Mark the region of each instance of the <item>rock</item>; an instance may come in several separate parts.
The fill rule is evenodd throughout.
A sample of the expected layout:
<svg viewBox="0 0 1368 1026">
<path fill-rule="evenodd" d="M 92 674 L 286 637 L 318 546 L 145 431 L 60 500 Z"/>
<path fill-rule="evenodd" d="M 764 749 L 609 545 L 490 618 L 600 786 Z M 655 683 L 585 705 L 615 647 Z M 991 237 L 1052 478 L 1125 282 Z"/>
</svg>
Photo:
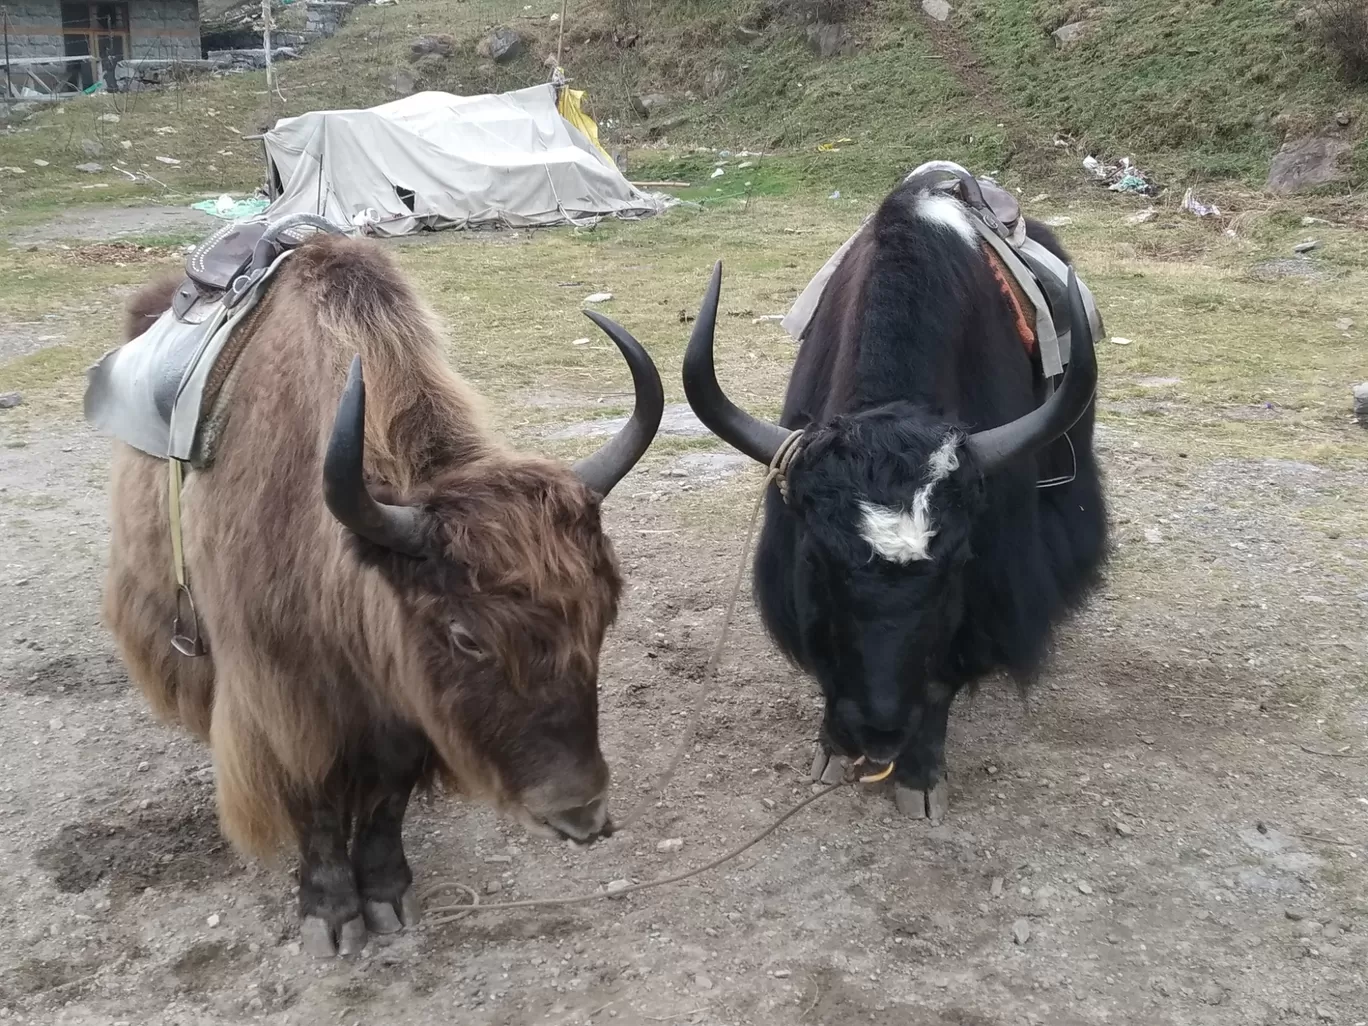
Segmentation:
<svg viewBox="0 0 1368 1026">
<path fill-rule="evenodd" d="M 953 11 L 950 4 L 944 0 L 922 0 L 921 5 L 923 12 L 933 19 L 939 22 L 945 22 Z"/>
<path fill-rule="evenodd" d="M 612 293 L 608 292 L 596 292 L 586 297 L 584 301 L 588 303 L 601 303 L 611 301 L 614 297 Z"/>
<path fill-rule="evenodd" d="M 820 58 L 830 58 L 848 52 L 850 48 L 850 39 L 848 31 L 843 24 L 816 23 L 807 27 L 807 39 L 810 49 Z"/>
<path fill-rule="evenodd" d="M 218 927 L 221 921 L 221 916 L 216 913 L 207 917 L 206 922 L 208 927 L 213 928 Z"/>
<path fill-rule="evenodd" d="M 1123 837 L 1132 837 L 1135 831 L 1127 824 L 1123 822 L 1115 822 L 1114 827 L 1117 834 Z"/>
<path fill-rule="evenodd" d="M 694 985 L 697 990 L 706 991 L 713 989 L 713 981 L 706 975 L 702 973 L 697 973 L 694 978 Z"/>
<path fill-rule="evenodd" d="M 757 28 L 753 28 L 743 24 L 739 24 L 734 26 L 732 34 L 735 41 L 744 44 L 748 44 L 754 42 L 763 38 L 764 33 Z"/>
<path fill-rule="evenodd" d="M 1000 876 L 992 878 L 990 889 L 990 895 L 995 898 L 1001 897 L 1004 889 L 1004 878 Z"/>
<path fill-rule="evenodd" d="M 102 164 L 92 162 L 86 163 L 75 165 L 75 170 L 81 171 L 85 173 L 93 174 L 102 172 L 104 169 Z"/>
<path fill-rule="evenodd" d="M 1157 216 L 1156 208 L 1150 207 L 1131 215 L 1126 218 L 1126 223 L 1130 225 L 1139 225 L 1147 223 L 1154 220 Z"/>
<path fill-rule="evenodd" d="M 625 890 L 631 885 L 629 880 L 625 879 L 619 879 L 608 882 L 604 890 L 610 895 L 619 893 Z"/>
<path fill-rule="evenodd" d="M 1345 175 L 1339 166 L 1340 158 L 1350 150 L 1350 143 L 1342 139 L 1321 136 L 1304 138 L 1287 142 L 1279 150 L 1272 160 L 1267 181 L 1267 190 L 1279 195 L 1288 195 L 1342 180 Z"/>
<path fill-rule="evenodd" d="M 89 157 L 95 157 L 101 155 L 103 151 L 103 147 L 101 143 L 96 140 L 88 138 L 82 138 L 80 142 L 80 147 L 83 153 Z"/>
<path fill-rule="evenodd" d="M 1080 893 L 1084 895 L 1092 895 L 1094 892 L 1093 887 L 1086 881 L 1080 880 L 1077 884 L 1077 888 Z"/>
<path fill-rule="evenodd" d="M 1325 1006 L 1321 1005 L 1315 1005 L 1315 1013 L 1318 1020 L 1326 1022 L 1335 1022 L 1335 1014 Z"/>
<path fill-rule="evenodd" d="M 1225 1003 L 1228 997 L 1228 992 L 1218 984 L 1210 983 L 1203 987 L 1200 996 L 1202 1001 L 1206 1004 L 1216 1006 Z"/>
<path fill-rule="evenodd" d="M 477 55 L 493 60 L 496 63 L 507 63 L 520 55 L 523 48 L 522 37 L 514 30 L 505 26 L 495 28 L 477 44 Z"/>
<path fill-rule="evenodd" d="M 1363 427 L 1368 428 L 1368 382 L 1364 382 L 1352 387 L 1352 392 L 1354 400 L 1353 409 L 1356 420 Z"/>
<path fill-rule="evenodd" d="M 17 407 L 22 404 L 23 400 L 22 394 L 18 392 L 0 394 L 0 409 L 9 409 Z"/>
<path fill-rule="evenodd" d="M 663 109 L 669 104 L 669 97 L 660 93 L 653 93 L 634 96 L 631 102 L 637 113 L 644 117 L 650 117 L 653 112 Z"/>
<path fill-rule="evenodd" d="M 1059 227 L 1066 227 L 1072 224 L 1072 218 L 1067 216 L 1055 216 L 1045 220 L 1046 226 L 1054 228 Z"/>
<path fill-rule="evenodd" d="M 1029 942 L 1032 933 L 1030 922 L 1024 918 L 1020 918 L 1013 923 L 1012 930 L 1012 935 L 1014 943 L 1019 946 L 1023 946 Z"/>
<path fill-rule="evenodd" d="M 657 140 L 665 136 L 670 132 L 689 123 L 689 117 L 685 115 L 679 115 L 657 122 L 653 122 L 648 129 L 648 135 L 650 139 Z"/>
<path fill-rule="evenodd" d="M 1090 32 L 1091 28 L 1087 22 L 1079 21 L 1066 24 L 1058 28 L 1051 33 L 1058 48 L 1066 48 L 1073 45 L 1081 40 Z"/>
<path fill-rule="evenodd" d="M 1340 111 L 1335 114 L 1336 124 L 1342 127 L 1346 127 L 1350 125 L 1352 121 L 1352 114 L 1348 111 Z"/>
<path fill-rule="evenodd" d="M 1284 909 L 1284 916 L 1290 921 L 1299 922 L 1305 918 L 1305 914 L 1301 909 L 1289 908 Z"/>
<path fill-rule="evenodd" d="M 1295 936 L 1308 938 L 1313 937 L 1320 933 L 1323 929 L 1322 924 L 1314 920 L 1305 920 L 1298 923 L 1294 931 Z"/>
<path fill-rule="evenodd" d="M 1318 248 L 1321 244 L 1320 240 L 1316 239 L 1311 239 L 1297 243 L 1293 248 L 1295 253 L 1302 254 L 1309 252 Z"/>
<path fill-rule="evenodd" d="M 485 893 L 489 895 L 494 895 L 500 893 L 503 888 L 501 881 L 490 879 L 485 886 Z"/>
<path fill-rule="evenodd" d="M 659 841 L 656 845 L 657 852 L 664 853 L 672 853 L 680 851 L 684 844 L 683 838 L 669 838 Z"/>
<path fill-rule="evenodd" d="M 417 83 L 416 77 L 411 71 L 404 69 L 397 69 L 390 74 L 387 83 L 389 90 L 401 96 L 406 96 L 411 94 L 415 91 Z"/>
<path fill-rule="evenodd" d="M 1349 318 L 1341 318 L 1336 320 L 1336 329 L 1346 333 L 1352 330 L 1355 324 L 1353 320 Z"/>
<path fill-rule="evenodd" d="M 1162 544 L 1164 539 L 1161 531 L 1157 528 L 1147 528 L 1144 533 L 1145 541 L 1149 544 Z"/>
<path fill-rule="evenodd" d="M 454 51 L 456 44 L 454 37 L 448 34 L 429 34 L 421 36 L 412 42 L 410 47 L 411 59 L 415 60 L 421 57 L 431 55 L 442 57 L 449 57 Z"/>
</svg>

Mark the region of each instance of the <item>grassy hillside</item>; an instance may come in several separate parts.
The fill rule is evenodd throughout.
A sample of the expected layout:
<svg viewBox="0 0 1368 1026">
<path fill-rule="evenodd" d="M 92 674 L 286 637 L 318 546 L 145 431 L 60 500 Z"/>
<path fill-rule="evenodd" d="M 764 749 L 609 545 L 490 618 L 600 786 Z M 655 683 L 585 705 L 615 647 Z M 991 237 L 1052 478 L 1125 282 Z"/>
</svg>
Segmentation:
<svg viewBox="0 0 1368 1026">
<path fill-rule="evenodd" d="M 98 97 L 17 118 L 0 141 L 0 171 L 0 207 L 15 211 L 124 196 L 167 198 L 250 189 L 260 180 L 259 144 L 240 139 L 284 116 L 322 107 L 366 106 L 394 98 L 412 87 L 469 93 L 510 89 L 547 80 L 546 60 L 562 45 L 562 62 L 576 85 L 586 89 L 609 146 L 629 153 L 634 177 L 689 177 L 703 168 L 669 159 L 695 145 L 781 154 L 752 172 L 752 188 L 877 193 L 910 165 L 933 156 L 953 158 L 1018 183 L 1080 184 L 1077 163 L 1083 151 L 1132 157 L 1170 185 L 1216 180 L 1242 187 L 1262 185 L 1270 156 L 1284 138 L 1329 128 L 1356 142 L 1350 165 L 1354 185 L 1368 182 L 1368 89 L 1345 85 L 1299 21 L 1295 5 L 1277 0 L 1109 0 L 959 0 L 947 24 L 935 23 L 912 0 L 571 0 L 562 26 L 558 0 L 404 0 L 399 5 L 359 7 L 338 37 L 313 45 L 304 60 L 280 65 L 280 94 L 268 94 L 261 73 L 200 80 L 175 93 Z M 501 66 L 477 56 L 476 42 L 499 23 L 515 28 L 527 43 L 520 58 Z M 414 59 L 409 45 L 427 32 L 452 36 L 452 54 Z M 839 54 L 821 58 L 810 39 L 819 18 L 835 24 Z M 1050 30 L 1081 18 L 1089 29 L 1071 47 L 1056 47 Z M 660 96 L 649 117 L 640 113 L 639 96 Z M 105 166 L 93 176 L 73 169 L 91 159 Z"/>
</svg>

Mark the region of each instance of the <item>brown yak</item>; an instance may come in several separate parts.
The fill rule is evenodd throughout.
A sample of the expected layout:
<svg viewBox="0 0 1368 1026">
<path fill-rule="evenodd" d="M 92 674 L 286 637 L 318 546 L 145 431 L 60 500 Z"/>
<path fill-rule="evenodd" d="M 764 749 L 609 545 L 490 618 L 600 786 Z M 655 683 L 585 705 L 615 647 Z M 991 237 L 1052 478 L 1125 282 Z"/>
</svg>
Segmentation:
<svg viewBox="0 0 1368 1026">
<path fill-rule="evenodd" d="M 664 408 L 660 378 L 640 343 L 610 321 L 592 314 L 630 362 L 637 396 L 636 412 L 618 436 L 574 467 L 507 450 L 484 426 L 477 398 L 445 361 L 435 320 L 376 243 L 325 235 L 305 243 L 281 268 L 259 306 L 237 330 L 247 334 L 213 465 L 187 475 L 182 494 L 184 551 L 208 655 L 187 659 L 169 644 L 176 594 L 170 551 L 165 463 L 119 443 L 113 461 L 111 559 L 102 609 L 132 675 L 158 714 L 191 730 L 212 748 L 221 826 L 241 851 L 265 856 L 295 842 L 300 852 L 299 908 L 305 945 L 317 955 L 360 951 L 368 933 L 397 931 L 419 914 L 402 845 L 402 823 L 411 790 L 436 780 L 509 809 L 532 829 L 585 841 L 611 829 L 605 799 L 609 771 L 598 745 L 596 680 L 600 646 L 616 612 L 622 580 L 600 521 L 599 501 L 646 451 Z M 131 304 L 127 334 L 137 334 L 168 305 L 175 281 L 149 285 Z"/>
</svg>

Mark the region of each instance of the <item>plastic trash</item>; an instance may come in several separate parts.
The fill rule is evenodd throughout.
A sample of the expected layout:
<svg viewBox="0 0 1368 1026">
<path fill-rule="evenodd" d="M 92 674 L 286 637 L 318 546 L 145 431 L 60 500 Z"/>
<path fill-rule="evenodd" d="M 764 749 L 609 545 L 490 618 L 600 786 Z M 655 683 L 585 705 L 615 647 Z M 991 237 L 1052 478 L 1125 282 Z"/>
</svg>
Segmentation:
<svg viewBox="0 0 1368 1026">
<path fill-rule="evenodd" d="M 1198 200 L 1193 188 L 1188 188 L 1185 192 L 1180 208 L 1185 211 L 1199 217 L 1221 216 L 1221 211 L 1215 204 L 1207 205 Z"/>
<path fill-rule="evenodd" d="M 714 169 L 714 170 L 710 177 L 715 179 L 724 175 L 724 168 L 719 167 Z"/>
<path fill-rule="evenodd" d="M 259 196 L 241 200 L 235 200 L 230 195 L 224 194 L 214 200 L 208 200 L 192 204 L 192 208 L 229 221 L 239 221 L 260 215 L 269 205 L 269 201 Z"/>
</svg>

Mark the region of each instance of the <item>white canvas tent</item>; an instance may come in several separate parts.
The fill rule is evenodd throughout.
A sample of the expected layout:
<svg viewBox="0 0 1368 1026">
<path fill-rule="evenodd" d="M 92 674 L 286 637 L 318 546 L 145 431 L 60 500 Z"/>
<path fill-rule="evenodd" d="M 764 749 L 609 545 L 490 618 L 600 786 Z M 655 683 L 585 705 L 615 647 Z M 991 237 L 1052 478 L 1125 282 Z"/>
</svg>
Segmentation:
<svg viewBox="0 0 1368 1026">
<path fill-rule="evenodd" d="M 554 87 L 545 85 L 503 94 L 462 97 L 440 92 L 424 92 L 369 109 L 314 112 L 281 120 L 264 137 L 269 173 L 279 188 L 268 215 L 308 212 L 383 235 L 405 235 L 425 228 L 520 227 L 545 226 L 608 216 L 635 218 L 660 212 L 665 200 L 635 189 L 598 147 L 558 112 Z"/>
</svg>

